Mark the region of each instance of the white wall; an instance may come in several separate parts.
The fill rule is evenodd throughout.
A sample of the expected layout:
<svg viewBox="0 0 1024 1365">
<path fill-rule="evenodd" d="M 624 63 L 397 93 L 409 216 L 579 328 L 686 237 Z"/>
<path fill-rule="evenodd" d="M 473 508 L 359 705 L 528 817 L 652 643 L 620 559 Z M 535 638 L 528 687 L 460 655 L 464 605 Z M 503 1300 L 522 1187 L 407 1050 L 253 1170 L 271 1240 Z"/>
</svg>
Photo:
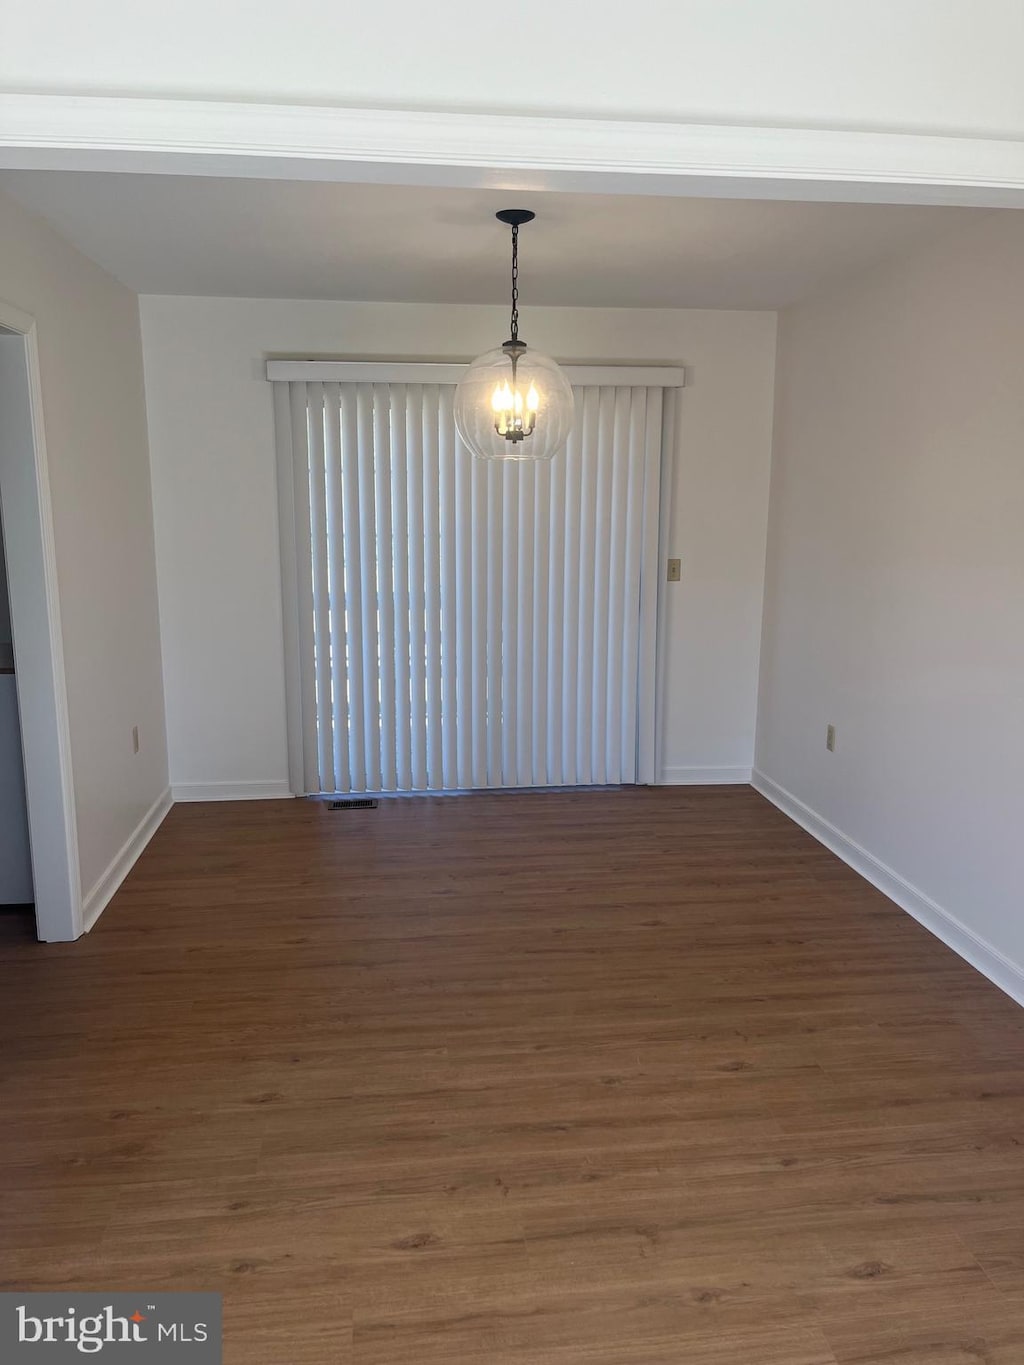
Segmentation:
<svg viewBox="0 0 1024 1365">
<path fill-rule="evenodd" d="M 1024 329 L 1024 218 L 992 215 L 954 238 L 850 281 L 844 288 L 786 312 L 781 323 L 757 758 L 758 769 L 806 808 L 791 807 L 829 838 L 904 904 L 1024 1000 L 1024 797 Z M 837 725 L 836 753 L 824 749 L 827 723 Z"/>
<path fill-rule="evenodd" d="M 353 6 L 306 0 L 298 24 L 293 8 L 231 0 L 177 0 L 172 6 L 141 6 L 134 0 L 40 0 L 5 7 L 0 90 L 194 96 L 414 108 L 435 107 L 717 122 L 1020 136 L 1024 131 L 1024 86 L 1019 77 L 1019 56 L 1024 44 L 1024 10 L 1017 0 L 735 0 L 635 0 L 626 8 L 609 0 L 518 0 L 513 22 L 517 43 L 513 80 L 499 54 L 507 50 L 510 18 L 506 8 L 470 0 L 447 0 L 440 8 L 399 0 Z"/>
<path fill-rule="evenodd" d="M 151 446 L 171 777 L 173 786 L 212 796 L 247 787 L 253 794 L 286 789 L 287 773 L 274 444 L 270 387 L 263 376 L 266 355 L 466 359 L 503 337 L 508 322 L 503 308 L 161 297 L 141 299 Z M 683 559 L 683 583 L 669 587 L 667 740 L 663 757 L 669 780 L 742 778 L 752 761 L 769 471 L 775 320 L 770 313 L 529 308 L 523 329 L 530 343 L 567 361 L 657 361 L 687 365 L 675 500 L 673 552 Z"/>
<path fill-rule="evenodd" d="M 82 886 L 87 900 L 142 819 L 167 786 L 167 769 L 142 360 L 136 297 L 9 197 L 0 195 L 0 298 L 36 319 L 62 622 Z M 140 726 L 141 752 L 132 754 L 131 726 Z"/>
</svg>

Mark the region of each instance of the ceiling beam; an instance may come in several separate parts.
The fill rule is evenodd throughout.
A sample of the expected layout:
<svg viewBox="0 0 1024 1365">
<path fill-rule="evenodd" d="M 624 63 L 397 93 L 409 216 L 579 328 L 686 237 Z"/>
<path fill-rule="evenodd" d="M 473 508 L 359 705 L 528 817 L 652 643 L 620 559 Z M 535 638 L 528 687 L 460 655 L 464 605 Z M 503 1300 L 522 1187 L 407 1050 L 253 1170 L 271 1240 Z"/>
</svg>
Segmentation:
<svg viewBox="0 0 1024 1365">
<path fill-rule="evenodd" d="M 1013 207 L 1024 207 L 1024 141 L 838 130 L 726 126 L 546 117 L 64 95 L 0 94 L 0 168 L 62 169 L 603 193 Z"/>
</svg>

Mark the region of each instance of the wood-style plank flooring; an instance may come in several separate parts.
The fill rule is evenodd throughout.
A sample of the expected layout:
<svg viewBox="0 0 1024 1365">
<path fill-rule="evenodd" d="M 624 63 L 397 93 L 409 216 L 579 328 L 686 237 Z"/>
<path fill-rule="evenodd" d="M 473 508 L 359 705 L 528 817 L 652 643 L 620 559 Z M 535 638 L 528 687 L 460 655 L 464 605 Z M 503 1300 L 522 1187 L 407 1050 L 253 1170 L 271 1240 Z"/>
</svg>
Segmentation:
<svg viewBox="0 0 1024 1365">
<path fill-rule="evenodd" d="M 91 936 L 74 945 L 38 946 L 10 918 L 0 925 L 0 1288 L 201 1289 L 224 1292 L 227 1365 L 1020 1365 L 1024 1360 L 1024 1012 L 749 789 L 660 789 L 383 801 L 376 811 L 335 813 L 307 801 L 176 807 Z"/>
</svg>

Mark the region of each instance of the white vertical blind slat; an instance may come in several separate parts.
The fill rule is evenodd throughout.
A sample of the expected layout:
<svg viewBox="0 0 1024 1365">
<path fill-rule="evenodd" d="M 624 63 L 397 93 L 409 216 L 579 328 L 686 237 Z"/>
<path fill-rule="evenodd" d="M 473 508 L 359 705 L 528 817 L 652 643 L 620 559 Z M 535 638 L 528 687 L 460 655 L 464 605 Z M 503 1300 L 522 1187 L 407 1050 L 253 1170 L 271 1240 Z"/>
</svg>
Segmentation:
<svg viewBox="0 0 1024 1365">
<path fill-rule="evenodd" d="M 457 437 L 453 413 L 451 418 L 454 453 L 455 628 L 456 644 L 456 786 L 467 790 L 474 785 L 473 602 L 472 468 L 476 463 Z"/>
<path fill-rule="evenodd" d="M 314 613 L 312 570 L 313 557 L 309 484 L 310 442 L 309 397 L 305 383 L 294 386 L 292 397 L 292 445 L 294 454 L 293 479 L 297 556 L 299 568 L 297 584 L 298 634 L 300 658 L 309 662 L 302 668 L 301 687 L 302 747 L 305 792 L 321 791 L 316 696 Z"/>
<path fill-rule="evenodd" d="M 446 385 L 439 388 L 439 475 L 441 562 L 441 717 L 443 786 L 450 790 L 458 788 L 458 735 L 460 721 L 457 703 L 458 687 L 458 628 L 456 584 L 455 489 L 455 432 L 453 410 L 453 389 Z"/>
<path fill-rule="evenodd" d="M 568 463 L 568 449 L 549 464 L 548 544 L 547 651 L 545 754 L 546 784 L 561 786 L 563 769 L 562 735 L 563 727 L 562 697 L 564 614 L 566 495 L 566 474 Z"/>
<path fill-rule="evenodd" d="M 442 738 L 441 554 L 440 540 L 439 397 L 439 385 L 423 385 L 423 489 L 425 562 L 424 567 L 426 633 L 426 692 L 427 787 L 441 791 L 444 785 Z"/>
<path fill-rule="evenodd" d="M 315 672 L 318 722 L 318 769 L 320 790 L 336 790 L 333 757 L 333 708 L 326 494 L 324 384 L 310 383 L 307 390 L 308 424 L 310 440 L 309 487 L 312 563 L 312 586 Z"/>
<path fill-rule="evenodd" d="M 563 566 L 561 578 L 563 589 L 562 611 L 563 615 L 561 685 L 561 785 L 575 785 L 579 780 L 577 753 L 577 685 L 580 667 L 579 648 L 579 593 L 582 486 L 581 469 L 584 459 L 583 443 L 584 439 L 583 426 L 584 395 L 582 390 L 576 390 L 575 420 L 566 447 Z"/>
<path fill-rule="evenodd" d="M 329 679 L 334 791 L 351 791 L 349 740 L 348 656 L 343 545 L 341 408 L 338 383 L 324 384 L 325 542 L 329 608 Z"/>
<path fill-rule="evenodd" d="M 363 677 L 363 727 L 367 790 L 381 790 L 380 732 L 380 685 L 377 575 L 378 565 L 376 534 L 373 388 L 368 383 L 357 386 L 357 445 L 360 542 L 363 550 L 363 567 L 358 628 L 362 637 Z"/>
<path fill-rule="evenodd" d="M 303 663 L 299 643 L 299 600 L 298 579 L 302 570 L 296 546 L 295 466 L 305 461 L 306 451 L 293 449 L 292 405 L 298 386 L 276 381 L 272 386 L 277 460 L 278 513 L 281 552 L 282 618 L 286 693 L 288 700 L 286 720 L 290 791 L 296 796 L 308 790 L 304 767 L 302 737 L 302 679 Z"/>
<path fill-rule="evenodd" d="M 646 433 L 646 389 L 633 388 L 630 410 L 629 433 L 629 472 L 625 524 L 624 606 L 621 663 L 623 679 L 621 734 L 623 758 L 623 782 L 637 781 L 637 703 L 641 562 L 643 550 L 643 510 L 644 456 Z"/>
<path fill-rule="evenodd" d="M 407 389 L 407 409 L 406 432 L 408 460 L 407 499 L 410 639 L 411 784 L 413 790 L 422 791 L 428 789 L 427 748 L 427 704 L 425 606 L 424 460 L 424 410 L 422 385 L 410 385 Z"/>
<path fill-rule="evenodd" d="M 611 783 L 622 783 L 624 769 L 623 740 L 621 720 L 624 689 L 633 684 L 624 678 L 625 592 L 628 569 L 626 553 L 626 530 L 628 511 L 628 484 L 631 474 L 629 434 L 633 390 L 628 387 L 616 388 L 612 445 L 614 454 L 610 493 L 611 510 L 607 562 L 608 575 L 607 648 L 605 667 L 607 678 L 604 736 L 606 751 L 606 780 Z"/>
<path fill-rule="evenodd" d="M 547 756 L 549 587 L 551 476 L 552 464 L 548 461 L 537 464 L 535 478 L 533 516 L 534 536 L 533 562 L 534 572 L 533 628 L 531 652 L 532 739 L 531 764 L 533 785 L 549 785 Z"/>
<path fill-rule="evenodd" d="M 513 462 L 507 462 L 502 469 L 502 498 L 503 508 L 501 576 L 501 708 L 500 715 L 501 737 L 501 786 L 517 786 L 516 685 L 517 678 L 518 608 L 518 558 L 519 470 Z"/>
<path fill-rule="evenodd" d="M 342 481 L 342 543 L 331 547 L 333 559 L 342 561 L 345 593 L 344 608 L 347 625 L 347 666 L 346 679 L 349 708 L 348 729 L 350 773 L 350 790 L 361 791 L 367 789 L 366 740 L 363 722 L 364 708 L 364 638 L 362 626 L 363 574 L 363 555 L 361 546 L 357 398 L 353 385 L 339 385 L 340 395 Z"/>
<path fill-rule="evenodd" d="M 601 436 L 599 414 L 604 404 L 604 392 L 595 386 L 584 389 L 582 436 L 584 455 L 582 467 L 579 558 L 577 571 L 579 640 L 579 667 L 577 677 L 576 783 L 587 785 L 593 781 L 593 681 L 595 614 L 595 590 L 597 486 Z"/>
<path fill-rule="evenodd" d="M 377 550 L 377 564 L 380 688 L 380 719 L 379 742 L 382 791 L 394 791 L 397 783 L 396 754 L 394 595 L 394 559 L 391 517 L 391 470 L 390 463 L 391 419 L 389 385 L 373 385 L 373 423 Z"/>
<path fill-rule="evenodd" d="M 637 783 L 652 783 L 656 782 L 655 759 L 655 671 L 657 648 L 656 633 L 659 580 L 660 474 L 662 451 L 662 388 L 648 388 L 644 451 L 643 517 L 637 688 Z"/>
<path fill-rule="evenodd" d="M 408 446 L 406 385 L 391 385 L 390 408 L 391 520 L 393 541 L 394 609 L 395 745 L 395 790 L 408 791 L 412 786 L 412 765 L 411 756 L 412 734 L 410 632 L 410 591 L 407 481 L 408 477 Z"/>
<path fill-rule="evenodd" d="M 607 645 L 609 632 L 610 554 L 612 507 L 611 490 L 616 454 L 614 445 L 617 390 L 608 386 L 600 391 L 597 444 L 595 453 L 596 497 L 593 573 L 593 650 L 591 658 L 592 717 L 590 740 L 591 752 L 591 780 L 596 784 L 607 784 L 607 710 L 608 690 Z"/>
<path fill-rule="evenodd" d="M 472 626 L 471 649 L 472 687 L 472 769 L 471 786 L 487 787 L 488 750 L 487 703 L 487 632 L 486 621 L 488 556 L 487 547 L 488 495 L 488 473 L 494 466 L 472 458 L 463 450 L 460 456 L 469 462 L 471 474 L 471 588 L 470 611 Z"/>
<path fill-rule="evenodd" d="M 487 786 L 498 787 L 502 786 L 502 592 L 503 534 L 502 496 L 505 470 L 496 464 L 487 463 L 487 568 L 486 623 L 487 749 Z"/>
<path fill-rule="evenodd" d="M 523 786 L 537 785 L 538 780 L 533 773 L 533 729 L 535 714 L 533 687 L 533 622 L 535 595 L 534 572 L 535 489 L 537 468 L 535 464 L 526 464 L 517 471 L 519 477 L 517 493 L 519 502 L 516 594 L 517 602 L 516 619 L 515 720 L 516 743 L 515 750 L 515 784 Z"/>
</svg>

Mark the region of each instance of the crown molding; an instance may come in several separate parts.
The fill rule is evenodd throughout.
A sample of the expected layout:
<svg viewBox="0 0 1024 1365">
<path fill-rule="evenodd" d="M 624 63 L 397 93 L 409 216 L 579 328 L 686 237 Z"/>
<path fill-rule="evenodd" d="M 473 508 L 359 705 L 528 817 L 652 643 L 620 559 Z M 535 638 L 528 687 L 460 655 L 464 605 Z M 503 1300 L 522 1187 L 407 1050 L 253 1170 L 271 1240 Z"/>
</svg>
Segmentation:
<svg viewBox="0 0 1024 1365">
<path fill-rule="evenodd" d="M 368 181 L 505 188 L 790 198 L 1024 206 L 1024 141 L 895 133 L 612 120 L 73 95 L 0 94 L 0 166 L 8 168 L 73 169 Z"/>
</svg>

